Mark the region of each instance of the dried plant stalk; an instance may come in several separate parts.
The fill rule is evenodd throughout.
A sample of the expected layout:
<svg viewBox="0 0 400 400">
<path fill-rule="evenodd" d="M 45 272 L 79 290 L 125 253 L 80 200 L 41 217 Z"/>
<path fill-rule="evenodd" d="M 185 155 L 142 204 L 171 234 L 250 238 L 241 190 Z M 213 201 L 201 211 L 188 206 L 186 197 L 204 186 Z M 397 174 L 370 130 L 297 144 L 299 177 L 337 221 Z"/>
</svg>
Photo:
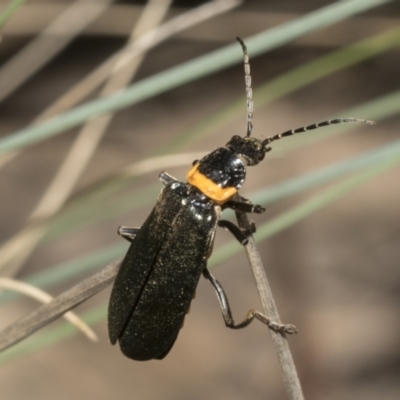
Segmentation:
<svg viewBox="0 0 400 400">
<path fill-rule="evenodd" d="M 276 306 L 260 256 L 258 252 L 254 238 L 251 235 L 245 249 L 252 271 L 260 298 L 264 314 L 272 321 L 279 324 L 282 323 Z M 278 360 L 282 373 L 285 386 L 289 400 L 304 400 L 301 386 L 293 359 L 286 336 L 284 334 L 278 333 L 270 329 L 270 333 Z M 250 225 L 246 214 L 242 213 L 236 212 L 236 216 L 240 227 L 247 230 L 249 229 Z"/>
</svg>

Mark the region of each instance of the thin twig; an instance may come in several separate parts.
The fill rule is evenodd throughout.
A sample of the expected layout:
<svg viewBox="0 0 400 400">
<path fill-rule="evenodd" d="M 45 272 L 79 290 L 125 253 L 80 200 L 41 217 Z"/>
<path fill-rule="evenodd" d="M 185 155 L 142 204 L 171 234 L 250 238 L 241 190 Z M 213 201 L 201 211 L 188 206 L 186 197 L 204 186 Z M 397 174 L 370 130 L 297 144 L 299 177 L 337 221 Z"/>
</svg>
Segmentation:
<svg viewBox="0 0 400 400">
<path fill-rule="evenodd" d="M 121 264 L 121 259 L 110 264 L 102 270 L 79 283 L 55 298 L 47 304 L 43 305 L 22 318 L 0 332 L 0 351 L 12 346 L 29 336 L 41 328 L 60 317 L 66 312 L 72 309 L 97 293 L 113 282 Z"/>
<path fill-rule="evenodd" d="M 264 313 L 270 320 L 281 325 L 280 317 L 266 276 L 265 270 L 256 246 L 253 236 L 250 236 L 248 243 L 245 247 L 245 249 L 253 274 L 261 301 Z M 304 398 L 297 372 L 289 346 L 287 339 L 283 334 L 275 332 L 269 329 L 278 360 L 283 376 L 284 384 L 290 400 L 304 400 Z M 236 212 L 236 216 L 240 227 L 247 230 L 250 225 L 246 214 L 242 213 Z"/>
<path fill-rule="evenodd" d="M 35 299 L 42 303 L 46 304 L 53 300 L 53 296 L 42 290 L 36 287 L 25 282 L 8 278 L 0 278 L 0 288 L 9 290 L 20 293 Z M 85 335 L 92 341 L 97 342 L 98 338 L 94 331 L 81 319 L 77 315 L 71 311 L 69 311 L 62 316 L 72 324 L 76 326 Z"/>
</svg>

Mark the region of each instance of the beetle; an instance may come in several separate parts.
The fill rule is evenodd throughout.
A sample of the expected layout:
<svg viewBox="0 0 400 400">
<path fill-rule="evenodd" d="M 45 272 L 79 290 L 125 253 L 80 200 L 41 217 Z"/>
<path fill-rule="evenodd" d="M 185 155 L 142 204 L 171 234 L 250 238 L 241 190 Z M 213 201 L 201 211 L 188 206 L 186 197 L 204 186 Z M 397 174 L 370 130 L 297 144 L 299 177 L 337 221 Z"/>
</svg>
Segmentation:
<svg viewBox="0 0 400 400">
<path fill-rule="evenodd" d="M 271 149 L 270 143 L 281 138 L 332 124 L 360 122 L 372 125 L 373 121 L 351 118 L 340 118 L 321 122 L 281 133 L 263 140 L 251 137 L 253 106 L 249 57 L 244 42 L 237 38 L 243 50 L 247 106 L 247 129 L 245 137 L 233 136 L 226 145 L 213 151 L 200 160 L 194 161 L 186 176 L 187 183 L 181 182 L 165 172 L 160 173 L 160 179 L 164 186 L 154 208 L 141 228 L 120 227 L 117 233 L 132 243 L 117 275 L 112 291 L 108 311 L 109 338 L 113 345 L 118 341 L 124 355 L 135 360 L 163 359 L 170 351 L 176 340 L 193 297 L 201 275 L 210 281 L 217 294 L 226 326 L 233 329 L 243 328 L 256 318 L 273 330 L 282 333 L 297 333 L 295 326 L 275 323 L 259 312 L 252 309 L 241 323 L 235 324 L 225 292 L 220 284 L 207 269 L 207 260 L 211 252 L 217 227 L 226 228 L 243 246 L 247 243 L 249 235 L 255 231 L 255 227 L 246 232 L 230 221 L 221 219 L 221 211 L 228 208 L 245 213 L 262 213 L 266 209 L 239 196 L 232 200 L 244 182 L 247 167 L 259 164 Z"/>
</svg>

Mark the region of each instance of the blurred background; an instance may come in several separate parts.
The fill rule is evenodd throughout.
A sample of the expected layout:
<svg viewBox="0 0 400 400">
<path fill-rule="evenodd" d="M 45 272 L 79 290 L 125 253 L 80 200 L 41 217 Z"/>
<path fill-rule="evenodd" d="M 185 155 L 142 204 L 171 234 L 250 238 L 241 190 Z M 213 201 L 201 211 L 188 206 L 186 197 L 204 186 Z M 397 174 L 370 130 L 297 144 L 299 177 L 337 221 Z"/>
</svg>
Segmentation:
<svg viewBox="0 0 400 400">
<path fill-rule="evenodd" d="M 347 124 L 315 131 L 277 142 L 262 164 L 249 170 L 241 194 L 267 207 L 265 214 L 256 216 L 258 246 L 283 322 L 296 324 L 300 333 L 289 340 L 306 399 L 337 399 L 392 400 L 400 398 L 399 293 L 400 224 L 399 143 L 400 79 L 400 4 L 395 1 L 258 0 L 248 1 L 112 1 L 22 0 L 1 2 L 0 83 L 0 166 L 1 222 L 0 275 L 27 282 L 56 296 L 124 254 L 129 244 L 115 234 L 119 225 L 140 226 L 155 203 L 161 185 L 157 175 L 164 169 L 183 181 L 191 161 L 224 144 L 233 136 L 245 134 L 246 108 L 242 52 L 234 37 L 244 38 L 250 55 L 255 105 L 253 136 L 264 138 L 286 130 L 335 117 L 357 117 L 377 120 L 377 126 Z M 98 334 L 99 342 L 94 344 L 68 322 L 58 320 L 0 355 L 1 399 L 158 399 L 287 399 L 268 330 L 258 322 L 241 331 L 226 330 L 212 286 L 202 278 L 181 334 L 169 355 L 163 361 L 137 362 L 128 359 L 109 343 L 105 316 L 110 286 L 74 310 Z M 226 290 L 237 322 L 251 309 L 261 307 L 244 251 L 220 228 L 209 265 Z M 37 301 L 8 289 L 1 295 L 1 330 L 39 306 Z M 87 103 L 94 107 L 78 109 L 85 116 L 64 113 Z M 130 52 L 120 53 L 131 42 Z"/>
</svg>

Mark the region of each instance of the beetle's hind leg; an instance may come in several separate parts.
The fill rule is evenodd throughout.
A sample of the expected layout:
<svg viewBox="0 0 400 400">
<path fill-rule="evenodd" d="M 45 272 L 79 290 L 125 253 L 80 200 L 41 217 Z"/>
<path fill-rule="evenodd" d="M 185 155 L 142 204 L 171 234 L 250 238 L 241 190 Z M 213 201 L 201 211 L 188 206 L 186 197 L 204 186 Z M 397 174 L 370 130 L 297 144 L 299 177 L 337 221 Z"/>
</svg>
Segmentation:
<svg viewBox="0 0 400 400">
<path fill-rule="evenodd" d="M 206 279 L 210 281 L 216 292 L 218 299 L 220 303 L 222 313 L 226 326 L 232 329 L 238 329 L 243 328 L 250 324 L 253 320 L 255 318 L 259 320 L 266 325 L 272 330 L 279 333 L 284 334 L 293 334 L 297 333 L 297 329 L 294 325 L 288 324 L 279 324 L 272 321 L 261 313 L 255 310 L 250 310 L 247 314 L 246 318 L 240 323 L 236 324 L 233 319 L 232 314 L 227 297 L 221 285 L 210 272 L 206 267 L 203 271 L 203 275 Z"/>
<path fill-rule="evenodd" d="M 140 230 L 140 228 L 136 228 L 123 226 L 120 226 L 118 229 L 118 234 L 122 237 L 130 242 L 133 242 L 137 234 Z"/>
</svg>

